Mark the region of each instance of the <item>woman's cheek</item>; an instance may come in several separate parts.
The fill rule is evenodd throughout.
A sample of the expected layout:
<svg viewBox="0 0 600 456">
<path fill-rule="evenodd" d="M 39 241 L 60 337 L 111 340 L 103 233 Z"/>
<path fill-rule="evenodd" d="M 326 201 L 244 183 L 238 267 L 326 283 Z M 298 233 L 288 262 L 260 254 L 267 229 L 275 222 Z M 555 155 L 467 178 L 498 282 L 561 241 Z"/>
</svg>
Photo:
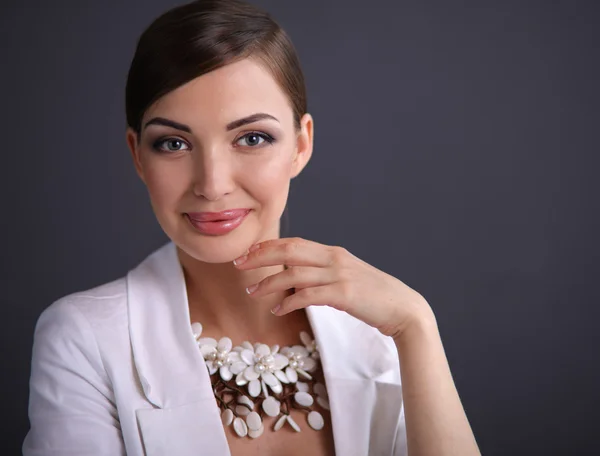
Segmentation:
<svg viewBox="0 0 600 456">
<path fill-rule="evenodd" d="M 260 160 L 256 160 L 251 163 L 245 162 L 242 172 L 246 175 L 244 180 L 253 182 L 256 187 L 268 192 L 274 192 L 288 185 L 290 180 L 291 158 L 291 154 L 286 151 L 292 147 L 286 147 L 287 144 L 277 148 L 267 148 Z"/>
<path fill-rule="evenodd" d="M 187 183 L 189 178 L 184 168 L 177 166 L 157 166 L 149 168 L 148 176 L 146 182 L 151 198 L 154 202 L 154 206 L 163 210 L 173 210 L 179 200 L 183 195 L 188 187 Z"/>
</svg>

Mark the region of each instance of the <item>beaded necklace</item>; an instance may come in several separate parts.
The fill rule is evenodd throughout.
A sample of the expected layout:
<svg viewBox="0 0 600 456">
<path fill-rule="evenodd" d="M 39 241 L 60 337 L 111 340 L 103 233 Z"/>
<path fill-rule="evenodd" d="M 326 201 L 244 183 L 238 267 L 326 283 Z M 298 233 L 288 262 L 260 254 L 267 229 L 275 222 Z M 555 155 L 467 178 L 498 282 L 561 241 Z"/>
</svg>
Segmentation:
<svg viewBox="0 0 600 456">
<path fill-rule="evenodd" d="M 322 371 L 318 348 L 315 341 L 304 330 L 300 334 L 301 344 L 281 348 L 277 345 L 270 347 L 259 342 L 253 345 L 246 341 L 234 348 L 230 337 L 222 337 L 218 342 L 215 338 L 202 337 L 202 325 L 196 321 L 191 325 L 193 334 L 206 364 L 211 380 L 213 391 L 221 412 L 221 419 L 225 427 L 232 425 L 235 432 L 239 437 L 257 438 L 264 433 L 263 419 L 265 415 L 277 418 L 272 431 L 279 431 L 287 422 L 297 433 L 302 430 L 290 414 L 292 408 L 305 412 L 309 427 L 320 431 L 324 426 L 324 416 L 316 409 L 330 410 L 325 384 L 316 381 L 316 375 Z"/>
</svg>

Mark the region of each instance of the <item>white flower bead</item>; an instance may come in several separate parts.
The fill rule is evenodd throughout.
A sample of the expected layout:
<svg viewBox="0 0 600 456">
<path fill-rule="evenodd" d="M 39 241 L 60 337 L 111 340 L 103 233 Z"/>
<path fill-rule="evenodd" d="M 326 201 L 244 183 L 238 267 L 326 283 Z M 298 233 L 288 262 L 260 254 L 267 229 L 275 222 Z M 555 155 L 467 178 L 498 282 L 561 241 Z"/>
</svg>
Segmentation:
<svg viewBox="0 0 600 456">
<path fill-rule="evenodd" d="M 292 366 L 288 366 L 290 367 L 287 367 L 285 373 L 290 382 L 294 383 L 298 381 L 298 375 L 296 371 Z"/>
<path fill-rule="evenodd" d="M 307 415 L 307 420 L 309 424 L 313 429 L 317 430 L 321 430 L 324 426 L 324 419 L 322 415 L 318 412 L 314 411 L 312 411 Z"/>
<path fill-rule="evenodd" d="M 191 326 L 193 335 L 196 340 L 199 338 L 202 332 L 202 325 L 198 322 L 193 322 Z"/>
<path fill-rule="evenodd" d="M 286 384 L 290 382 L 285 373 L 280 370 L 276 370 L 274 373 L 274 374 L 277 378 L 279 380 L 283 383 L 287 383 Z"/>
<path fill-rule="evenodd" d="M 265 384 L 264 380 L 261 380 L 261 384 L 262 390 L 263 393 L 266 398 L 270 397 L 268 391 L 266 383 Z"/>
<path fill-rule="evenodd" d="M 222 414 L 221 416 L 223 424 L 226 426 L 228 426 L 233 422 L 234 416 L 233 412 L 229 409 L 226 409 Z"/>
<path fill-rule="evenodd" d="M 294 400 L 300 405 L 302 406 L 309 407 L 314 403 L 314 399 L 313 398 L 309 393 L 305 392 L 296 392 L 294 396 Z"/>
<path fill-rule="evenodd" d="M 248 429 L 246 424 L 243 419 L 237 417 L 233 422 L 234 429 L 237 434 L 241 437 L 245 437 L 248 433 Z"/>
<path fill-rule="evenodd" d="M 244 371 L 244 376 L 246 380 L 251 381 L 259 378 L 260 374 L 259 373 L 255 371 L 254 366 L 248 366 Z"/>
<path fill-rule="evenodd" d="M 247 405 L 250 409 L 254 409 L 254 403 L 251 399 L 246 396 L 240 396 L 237 400 L 238 404 L 245 405 Z"/>
<path fill-rule="evenodd" d="M 265 356 L 270 355 L 271 349 L 270 351 L 270 347 L 264 344 L 258 344 L 257 349 L 256 347 L 255 354 L 260 358 L 261 358 Z"/>
<path fill-rule="evenodd" d="M 280 414 L 280 402 L 273 397 L 271 396 L 266 399 L 262 402 L 262 407 L 265 413 L 269 416 L 274 417 Z"/>
<path fill-rule="evenodd" d="M 235 411 L 237 415 L 242 416 L 247 416 L 250 412 L 250 410 L 244 405 L 238 405 L 235 407 Z"/>
<path fill-rule="evenodd" d="M 209 345 L 215 348 L 217 347 L 217 343 L 216 339 L 212 338 L 199 338 L 197 342 L 199 346 L 205 345 Z"/>
<path fill-rule="evenodd" d="M 233 374 L 230 370 L 228 366 L 222 366 L 219 370 L 220 376 L 224 381 L 228 381 L 232 379 L 233 378 Z"/>
<path fill-rule="evenodd" d="M 261 424 L 261 427 L 257 430 L 256 431 L 248 429 L 248 436 L 254 439 L 259 437 L 263 434 L 264 430 L 264 425 Z"/>
<path fill-rule="evenodd" d="M 218 351 L 225 353 L 227 353 L 231 350 L 232 346 L 232 341 L 229 337 L 224 337 L 219 340 L 217 347 Z"/>
<path fill-rule="evenodd" d="M 297 391 L 309 393 L 309 385 L 306 383 L 300 381 L 296 382 Z"/>
<path fill-rule="evenodd" d="M 301 432 L 301 429 L 297 423 L 293 419 L 290 415 L 287 415 L 287 421 L 296 432 Z"/>
<path fill-rule="evenodd" d="M 276 431 L 278 431 L 283 425 L 287 420 L 287 415 L 282 415 L 277 421 L 274 426 L 273 430 Z"/>
<path fill-rule="evenodd" d="M 249 430 L 258 431 L 262 425 L 262 420 L 257 412 L 253 411 L 246 417 L 246 423 L 248 427 Z"/>
<path fill-rule="evenodd" d="M 247 367 L 247 365 L 242 361 L 238 361 L 233 363 L 230 367 L 231 372 L 235 375 L 237 375 L 243 372 Z"/>
<path fill-rule="evenodd" d="M 236 378 L 236 384 L 239 386 L 243 386 L 247 384 L 248 382 L 244 375 L 244 372 L 242 372 L 238 374 Z"/>
<path fill-rule="evenodd" d="M 261 385 L 259 380 L 258 379 L 254 379 L 249 383 L 248 388 L 249 394 L 253 397 L 257 397 L 260 393 L 261 389 Z"/>
<path fill-rule="evenodd" d="M 250 366 L 254 365 L 255 361 L 254 360 L 254 352 L 250 350 L 246 349 L 240 353 L 242 359 L 246 364 Z"/>
<path fill-rule="evenodd" d="M 262 378 L 268 386 L 273 386 L 279 383 L 279 381 L 274 374 L 267 372 L 266 372 L 262 374 Z"/>
</svg>

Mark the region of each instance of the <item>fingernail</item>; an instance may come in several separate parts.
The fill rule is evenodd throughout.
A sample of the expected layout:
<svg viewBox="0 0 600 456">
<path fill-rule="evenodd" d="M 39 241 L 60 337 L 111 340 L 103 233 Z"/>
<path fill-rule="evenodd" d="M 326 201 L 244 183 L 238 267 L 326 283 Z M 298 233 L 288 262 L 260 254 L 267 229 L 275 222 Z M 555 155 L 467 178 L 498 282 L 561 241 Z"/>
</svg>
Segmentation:
<svg viewBox="0 0 600 456">
<path fill-rule="evenodd" d="M 239 265 L 243 263 L 247 260 L 248 256 L 249 255 L 244 255 L 238 258 L 233 261 L 234 265 Z"/>
<path fill-rule="evenodd" d="M 258 284 L 255 284 L 246 288 L 246 292 L 249 294 L 253 293 L 258 287 Z"/>
<path fill-rule="evenodd" d="M 252 246 L 251 246 L 249 250 L 249 252 L 252 252 L 259 249 L 260 248 L 260 244 L 256 244 Z"/>
<path fill-rule="evenodd" d="M 271 308 L 271 313 L 275 315 L 278 313 L 281 308 L 281 305 L 277 305 L 277 306 L 272 309 Z"/>
</svg>

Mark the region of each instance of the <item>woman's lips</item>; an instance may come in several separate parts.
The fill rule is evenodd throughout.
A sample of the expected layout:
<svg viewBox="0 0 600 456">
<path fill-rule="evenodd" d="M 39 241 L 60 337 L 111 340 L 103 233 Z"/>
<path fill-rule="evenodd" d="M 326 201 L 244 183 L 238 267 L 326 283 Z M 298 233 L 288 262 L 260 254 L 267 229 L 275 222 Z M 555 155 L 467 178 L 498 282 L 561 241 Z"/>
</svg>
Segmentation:
<svg viewBox="0 0 600 456">
<path fill-rule="evenodd" d="M 215 212 L 185 213 L 186 216 L 192 226 L 203 234 L 210 235 L 222 235 L 230 232 L 240 225 L 250 211 L 250 209 L 234 209 L 226 211 Z"/>
</svg>

